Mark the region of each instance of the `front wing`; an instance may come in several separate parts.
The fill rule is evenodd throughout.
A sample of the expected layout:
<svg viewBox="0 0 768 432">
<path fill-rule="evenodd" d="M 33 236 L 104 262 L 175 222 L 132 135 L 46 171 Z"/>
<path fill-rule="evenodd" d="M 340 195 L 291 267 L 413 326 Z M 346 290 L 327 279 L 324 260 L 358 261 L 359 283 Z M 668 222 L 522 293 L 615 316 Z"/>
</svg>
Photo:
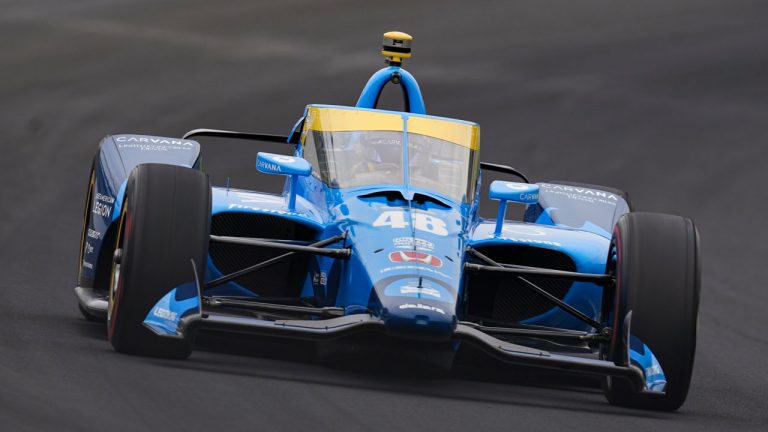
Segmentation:
<svg viewBox="0 0 768 432">
<path fill-rule="evenodd" d="M 200 330 L 318 341 L 337 339 L 360 333 L 371 332 L 385 333 L 384 320 L 367 313 L 344 314 L 341 308 L 317 308 L 315 313 L 323 312 L 330 316 L 337 314 L 342 316 L 322 319 L 296 319 L 272 320 L 222 313 L 214 307 L 202 307 L 211 304 L 210 299 L 202 297 L 201 282 L 195 269 L 196 284 L 189 284 L 173 290 L 150 311 L 144 323 L 146 327 L 160 336 L 172 338 L 190 338 Z M 624 366 L 608 361 L 558 354 L 511 343 L 497 338 L 481 330 L 476 324 L 459 322 L 450 340 L 472 344 L 497 359 L 510 364 L 598 376 L 606 376 L 629 381 L 637 391 L 658 394 L 664 394 L 652 390 L 641 369 L 628 362 Z"/>
</svg>

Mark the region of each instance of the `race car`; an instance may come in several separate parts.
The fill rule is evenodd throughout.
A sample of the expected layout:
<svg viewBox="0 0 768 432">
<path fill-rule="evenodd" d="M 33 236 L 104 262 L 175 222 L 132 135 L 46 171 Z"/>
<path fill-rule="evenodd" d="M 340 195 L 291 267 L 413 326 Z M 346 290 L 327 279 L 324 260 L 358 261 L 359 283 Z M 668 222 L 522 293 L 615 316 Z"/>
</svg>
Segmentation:
<svg viewBox="0 0 768 432">
<path fill-rule="evenodd" d="M 694 363 L 700 283 L 699 236 L 691 219 L 663 214 L 635 212 L 627 194 L 615 188 L 560 181 L 531 183 L 523 173 L 508 166 L 480 161 L 480 130 L 477 123 L 428 115 L 417 81 L 401 64 L 411 56 L 412 38 L 403 32 L 385 33 L 382 52 L 389 64 L 372 75 L 355 106 L 309 105 L 286 137 L 198 128 L 179 138 L 126 134 L 109 135 L 100 142 L 91 170 L 83 220 L 76 294 L 81 312 L 87 319 L 106 321 L 109 343 L 120 353 L 180 359 L 190 356 L 198 332 L 220 332 L 315 342 L 327 352 L 344 352 L 343 346 L 385 346 L 449 368 L 458 350 L 472 345 L 500 361 L 519 366 L 557 370 L 599 377 L 610 404 L 658 410 L 676 410 L 686 401 Z M 213 186 L 201 168 L 201 145 L 191 138 L 207 136 L 285 143 L 286 154 L 257 153 L 254 167 L 261 173 L 287 177 L 280 195 Z M 479 216 L 482 174 L 489 172 L 506 179 L 491 182 L 488 197 L 499 202 L 495 220 Z M 388 82 L 402 87 L 405 109 L 401 112 L 377 109 L 380 96 Z M 518 220 L 506 219 L 510 202 L 526 209 Z"/>
</svg>

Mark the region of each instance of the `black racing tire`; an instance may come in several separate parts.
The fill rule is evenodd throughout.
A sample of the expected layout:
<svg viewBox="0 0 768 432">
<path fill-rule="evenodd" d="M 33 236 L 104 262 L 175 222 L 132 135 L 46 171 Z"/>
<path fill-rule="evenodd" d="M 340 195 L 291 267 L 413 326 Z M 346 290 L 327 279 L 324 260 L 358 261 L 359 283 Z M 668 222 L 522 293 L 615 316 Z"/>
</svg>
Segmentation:
<svg viewBox="0 0 768 432">
<path fill-rule="evenodd" d="M 143 325 L 143 321 L 153 306 L 174 287 L 194 281 L 194 273 L 190 260 L 194 260 L 199 276 L 204 274 L 210 233 L 211 189 L 209 178 L 205 173 L 193 169 L 163 164 L 142 164 L 134 169 L 129 177 L 121 213 L 115 251 L 119 258 L 113 266 L 109 295 L 108 334 L 110 342 L 116 351 L 128 354 L 180 359 L 187 358 L 191 353 L 193 341 L 189 338 L 175 339 L 158 336 Z"/>
<path fill-rule="evenodd" d="M 617 281 L 611 310 L 613 334 L 610 347 L 605 348 L 606 357 L 619 365 L 627 363 L 624 321 L 627 313 L 631 312 L 630 333 L 648 346 L 659 361 L 665 375 L 667 385 L 663 396 L 635 392 L 627 382 L 617 379 L 605 379 L 604 390 L 608 401 L 613 405 L 671 412 L 682 406 L 687 396 L 692 375 L 695 357 L 700 289 L 700 261 L 698 232 L 692 220 L 677 216 L 640 212 L 626 214 L 620 218 L 614 229 L 607 271 L 615 274 Z"/>
</svg>

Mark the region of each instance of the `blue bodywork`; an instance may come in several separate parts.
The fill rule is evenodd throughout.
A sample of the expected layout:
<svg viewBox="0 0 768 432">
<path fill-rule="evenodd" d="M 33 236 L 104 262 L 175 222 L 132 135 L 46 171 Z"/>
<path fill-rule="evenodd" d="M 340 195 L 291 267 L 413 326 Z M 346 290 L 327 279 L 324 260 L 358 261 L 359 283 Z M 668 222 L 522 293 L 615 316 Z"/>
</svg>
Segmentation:
<svg viewBox="0 0 768 432">
<path fill-rule="evenodd" d="M 128 178 L 132 170 L 140 164 L 149 163 L 169 164 L 199 169 L 200 155 L 200 144 L 193 140 L 130 134 L 108 135 L 100 142 L 98 152 L 94 161 L 92 179 L 93 184 L 86 210 L 87 220 L 78 280 L 78 286 L 93 287 L 97 282 L 97 273 L 102 274 L 109 269 L 115 233 L 115 220 L 120 214 Z"/>
<path fill-rule="evenodd" d="M 261 172 L 288 175 L 284 192 L 279 195 L 217 187 L 212 190 L 212 215 L 245 214 L 277 217 L 311 234 L 310 240 L 317 241 L 346 233 L 343 246 L 352 248 L 351 258 L 345 261 L 323 256 L 309 256 L 308 269 L 298 289 L 300 297 L 314 299 L 318 305 L 343 307 L 347 314 L 369 313 L 383 320 L 388 333 L 402 337 L 435 341 L 448 340 L 464 315 L 471 278 L 464 270 L 466 247 L 482 250 L 491 247 L 527 247 L 557 252 L 571 259 L 578 273 L 604 273 L 613 226 L 620 216 L 629 211 L 629 205 L 621 196 L 598 189 L 538 182 L 538 196 L 533 199 L 534 188 L 524 189 L 529 204 L 523 221 L 502 221 L 478 217 L 478 195 L 459 200 L 403 182 L 346 188 L 331 187 L 309 172 L 306 166 L 296 167 L 291 158 L 304 162 L 302 144 L 297 144 L 289 158 L 261 153 L 257 167 Z M 200 146 L 196 141 L 137 135 L 116 135 L 103 138 L 94 166 L 94 188 L 89 205 L 90 214 L 80 273 L 81 286 L 98 285 L 97 273 L 109 265 L 115 221 L 119 214 L 129 173 L 140 163 L 160 163 L 199 168 Z M 168 288 L 168 293 L 148 312 L 145 324 L 161 335 L 178 336 L 178 321 L 187 314 L 199 313 L 201 306 L 193 283 Z M 345 109 L 378 111 L 374 108 L 382 89 L 396 73 L 405 90 L 410 112 L 396 112 L 406 123 L 409 117 L 429 117 L 419 87 L 412 75 L 398 66 L 389 66 L 374 74 L 360 96 L 357 107 L 336 107 Z M 591 318 L 600 319 L 603 287 L 589 282 L 573 282 L 563 300 Z M 632 344 L 631 360 L 645 372 L 649 390 L 663 388 L 664 376 L 660 366 L 648 347 L 635 339 Z M 588 325 L 555 307 L 520 323 L 592 332 Z M 258 296 L 254 291 L 233 281 L 204 292 L 211 296 Z M 224 274 L 209 257 L 204 278 L 207 282 Z M 293 130 L 301 128 L 306 111 Z"/>
</svg>

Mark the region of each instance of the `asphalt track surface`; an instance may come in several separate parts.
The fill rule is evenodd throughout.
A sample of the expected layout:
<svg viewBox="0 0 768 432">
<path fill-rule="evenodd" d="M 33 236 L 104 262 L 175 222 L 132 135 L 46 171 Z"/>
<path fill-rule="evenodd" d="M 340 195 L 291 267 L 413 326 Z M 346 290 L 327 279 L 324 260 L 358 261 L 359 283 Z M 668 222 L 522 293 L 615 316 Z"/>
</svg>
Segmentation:
<svg viewBox="0 0 768 432">
<path fill-rule="evenodd" d="M 14 430 L 766 430 L 767 426 L 768 291 L 765 278 L 768 239 L 764 219 L 768 206 L 768 3 L 762 0 L 709 0 L 450 2 L 278 1 L 58 1 L 4 0 L 0 10 L 0 430 Z M 536 180 L 561 179 L 617 186 L 630 191 L 638 208 L 693 217 L 701 232 L 704 268 L 698 355 L 689 400 L 678 413 L 664 414 L 611 407 L 592 382 L 504 369 L 467 367 L 448 376 L 427 376 L 354 368 L 330 368 L 304 359 L 301 347 L 215 341 L 182 363 L 116 355 L 106 340 L 104 327 L 81 319 L 73 293 L 82 208 L 91 158 L 101 136 L 115 131 L 177 136 L 198 126 L 285 134 L 308 103 L 353 104 L 369 74 L 382 65 L 377 50 L 383 30 L 400 29 L 415 34 L 414 58 L 405 65 L 420 81 L 430 113 L 473 120 L 483 125 L 483 160 L 512 164 Z M 279 186 L 251 168 L 256 150 L 281 151 L 280 146 L 205 141 L 206 158 L 216 184 L 231 176 L 234 187 Z"/>
</svg>

